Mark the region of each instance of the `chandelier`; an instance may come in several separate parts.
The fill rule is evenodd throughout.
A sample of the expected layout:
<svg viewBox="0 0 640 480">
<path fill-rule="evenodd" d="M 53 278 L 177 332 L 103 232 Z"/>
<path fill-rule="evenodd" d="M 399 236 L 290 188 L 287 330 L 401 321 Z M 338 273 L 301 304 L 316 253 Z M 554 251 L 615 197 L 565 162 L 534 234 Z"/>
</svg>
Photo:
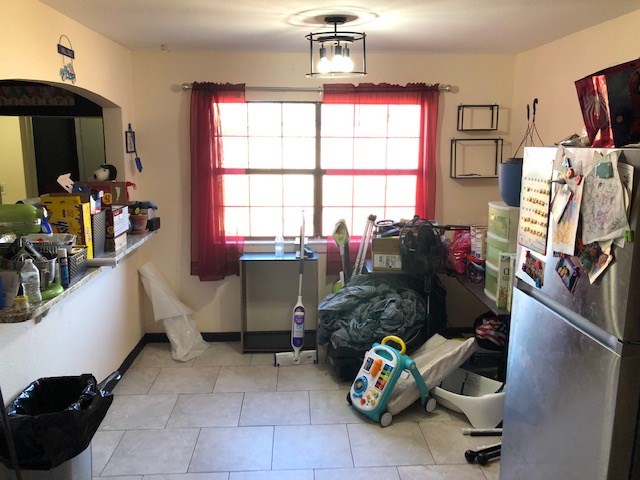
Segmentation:
<svg viewBox="0 0 640 480">
<path fill-rule="evenodd" d="M 337 26 L 346 23 L 346 16 L 340 15 L 325 16 L 324 22 L 329 26 L 333 25 L 333 31 L 310 33 L 304 37 L 309 41 L 310 53 L 310 71 L 306 77 L 334 78 L 366 75 L 366 49 L 365 42 L 366 34 L 361 32 L 339 31 Z"/>
</svg>

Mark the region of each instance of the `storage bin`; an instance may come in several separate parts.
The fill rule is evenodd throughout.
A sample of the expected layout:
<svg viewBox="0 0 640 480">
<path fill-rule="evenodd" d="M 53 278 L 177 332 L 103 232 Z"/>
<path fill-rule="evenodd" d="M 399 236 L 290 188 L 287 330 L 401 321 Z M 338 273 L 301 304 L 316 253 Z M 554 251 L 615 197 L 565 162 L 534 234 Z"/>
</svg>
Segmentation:
<svg viewBox="0 0 640 480">
<path fill-rule="evenodd" d="M 514 243 L 517 241 L 517 234 L 519 215 L 519 209 L 516 207 L 511 207 L 502 202 L 489 202 L 488 228 L 488 232 L 503 238 L 505 238 Z"/>
<path fill-rule="evenodd" d="M 500 252 L 507 253 L 515 253 L 517 245 L 515 242 L 510 242 L 507 238 L 503 238 L 489 232 L 486 239 L 487 249 L 486 259 L 494 265 L 498 265 L 500 256 Z"/>
<path fill-rule="evenodd" d="M 485 273 L 485 292 L 489 296 L 495 301 L 497 297 L 498 268 L 497 266 L 489 261 L 486 261 L 485 266 L 486 266 Z"/>
<path fill-rule="evenodd" d="M 448 377 L 438 386 L 433 389 L 432 394 L 439 404 L 454 411 L 462 413 L 467 417 L 474 428 L 496 428 L 503 419 L 504 401 L 503 383 L 474 373 L 463 369 L 459 368 Z"/>
</svg>

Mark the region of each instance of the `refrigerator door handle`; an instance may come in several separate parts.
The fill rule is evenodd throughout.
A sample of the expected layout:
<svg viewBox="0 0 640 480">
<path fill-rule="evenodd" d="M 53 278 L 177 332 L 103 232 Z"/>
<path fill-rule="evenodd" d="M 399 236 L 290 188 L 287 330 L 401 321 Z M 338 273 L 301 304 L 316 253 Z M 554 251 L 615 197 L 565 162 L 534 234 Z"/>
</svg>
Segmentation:
<svg viewBox="0 0 640 480">
<path fill-rule="evenodd" d="M 622 342 L 615 336 L 603 330 L 591 322 L 570 309 L 551 299 L 536 288 L 529 285 L 522 281 L 518 281 L 517 288 L 530 297 L 536 300 L 546 307 L 560 316 L 566 322 L 606 348 L 619 355 L 622 355 Z"/>
</svg>

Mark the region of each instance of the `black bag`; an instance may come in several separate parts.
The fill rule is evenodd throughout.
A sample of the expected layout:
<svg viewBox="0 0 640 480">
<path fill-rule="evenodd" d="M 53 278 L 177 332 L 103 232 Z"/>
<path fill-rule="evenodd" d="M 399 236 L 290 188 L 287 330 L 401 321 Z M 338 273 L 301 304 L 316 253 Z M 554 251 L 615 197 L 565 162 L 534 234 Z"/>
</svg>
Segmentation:
<svg viewBox="0 0 640 480">
<path fill-rule="evenodd" d="M 73 377 L 58 377 L 42 378 L 29 385 L 6 409 L 20 469 L 49 470 L 78 455 L 86 449 L 106 414 L 113 400 L 113 395 L 100 390 L 94 377 L 88 374 Z M 4 433 L 0 437 L 0 460 L 8 469 L 12 467 Z"/>
</svg>

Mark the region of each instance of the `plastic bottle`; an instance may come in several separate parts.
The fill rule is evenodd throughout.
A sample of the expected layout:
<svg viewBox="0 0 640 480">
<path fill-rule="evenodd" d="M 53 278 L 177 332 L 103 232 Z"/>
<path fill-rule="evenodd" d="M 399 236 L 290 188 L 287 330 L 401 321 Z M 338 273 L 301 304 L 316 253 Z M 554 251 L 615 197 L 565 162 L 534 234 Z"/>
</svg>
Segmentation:
<svg viewBox="0 0 640 480">
<path fill-rule="evenodd" d="M 70 284 L 70 276 L 68 260 L 68 254 L 67 249 L 63 248 L 57 248 L 57 255 L 60 275 L 59 278 L 60 285 L 65 289 L 69 288 Z"/>
<path fill-rule="evenodd" d="M 39 271 L 36 265 L 34 264 L 32 259 L 26 259 L 20 273 L 20 281 L 22 285 L 24 293 L 28 298 L 30 304 L 41 302 L 42 298 L 40 290 L 40 280 Z"/>
<path fill-rule="evenodd" d="M 280 235 L 278 235 L 275 239 L 275 255 L 276 259 L 283 259 L 284 257 L 284 238 Z"/>
</svg>

